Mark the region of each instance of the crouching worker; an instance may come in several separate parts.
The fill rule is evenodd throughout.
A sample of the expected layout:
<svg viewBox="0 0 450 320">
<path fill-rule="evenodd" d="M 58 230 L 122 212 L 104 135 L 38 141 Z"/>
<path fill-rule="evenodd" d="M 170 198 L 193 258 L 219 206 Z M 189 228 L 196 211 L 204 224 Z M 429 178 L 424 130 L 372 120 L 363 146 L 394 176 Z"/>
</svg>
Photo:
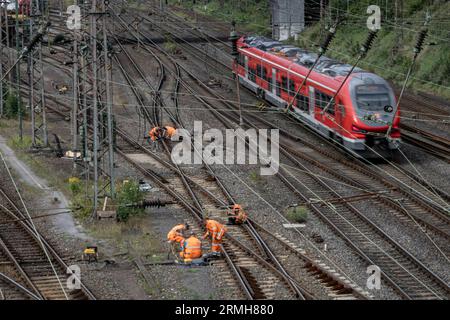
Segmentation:
<svg viewBox="0 0 450 320">
<path fill-rule="evenodd" d="M 219 253 L 221 252 L 222 241 L 223 237 L 227 231 L 227 228 L 222 224 L 214 220 L 207 219 L 204 223 L 206 230 L 205 235 L 204 233 L 203 239 L 206 239 L 209 235 L 211 239 L 211 246 L 212 252 Z"/>
<path fill-rule="evenodd" d="M 171 229 L 167 235 L 168 243 L 170 247 L 168 252 L 172 251 L 173 253 L 177 252 L 179 248 L 178 244 L 182 245 L 181 244 L 184 239 L 185 238 L 183 233 L 187 230 L 189 230 L 189 225 L 187 224 L 178 224 Z"/>
<path fill-rule="evenodd" d="M 243 209 L 240 204 L 234 204 L 231 209 L 227 212 L 228 220 L 228 225 L 239 225 L 245 223 L 247 219 L 247 215 Z"/>
<path fill-rule="evenodd" d="M 169 126 L 166 126 L 162 127 L 156 127 L 152 128 L 149 132 L 149 137 L 154 148 L 154 149 L 158 149 L 159 147 L 159 141 L 164 140 L 171 140 L 177 133 L 177 129 L 173 127 Z"/>
<path fill-rule="evenodd" d="M 191 263 L 193 260 L 198 259 L 202 257 L 202 245 L 201 241 L 197 238 L 194 232 L 190 232 L 189 237 L 185 239 L 181 242 L 181 246 L 182 250 L 180 253 L 180 257 L 183 259 L 184 263 Z"/>
</svg>

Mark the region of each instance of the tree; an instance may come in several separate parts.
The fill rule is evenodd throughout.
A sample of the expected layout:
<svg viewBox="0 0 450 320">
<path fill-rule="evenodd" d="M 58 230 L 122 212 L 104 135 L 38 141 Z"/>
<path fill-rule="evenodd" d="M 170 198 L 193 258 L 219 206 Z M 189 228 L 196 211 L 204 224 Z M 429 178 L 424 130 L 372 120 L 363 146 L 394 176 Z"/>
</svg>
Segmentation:
<svg viewBox="0 0 450 320">
<path fill-rule="evenodd" d="M 118 190 L 117 199 L 117 205 L 118 203 L 117 212 L 117 216 L 120 221 L 127 221 L 131 215 L 136 215 L 142 213 L 144 209 L 133 207 L 128 205 L 135 204 L 142 201 L 144 197 L 140 191 L 139 186 L 135 181 L 130 181 L 123 184 L 122 187 Z"/>
<path fill-rule="evenodd" d="M 7 94 L 7 97 L 5 103 L 5 116 L 8 118 L 14 118 L 18 116 L 19 111 L 19 109 L 23 116 L 23 105 L 21 100 L 15 92 L 11 90 L 9 90 Z"/>
</svg>

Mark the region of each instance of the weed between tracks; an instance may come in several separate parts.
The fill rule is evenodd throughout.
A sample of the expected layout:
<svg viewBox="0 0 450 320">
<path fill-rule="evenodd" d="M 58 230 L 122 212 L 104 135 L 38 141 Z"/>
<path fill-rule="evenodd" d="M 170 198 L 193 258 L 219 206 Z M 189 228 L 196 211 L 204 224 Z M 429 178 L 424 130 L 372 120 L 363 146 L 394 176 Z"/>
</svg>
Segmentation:
<svg viewBox="0 0 450 320">
<path fill-rule="evenodd" d="M 291 222 L 303 223 L 307 221 L 308 214 L 308 210 L 306 207 L 302 206 L 298 206 L 296 207 L 292 207 L 288 208 L 286 214 L 286 218 Z"/>
</svg>

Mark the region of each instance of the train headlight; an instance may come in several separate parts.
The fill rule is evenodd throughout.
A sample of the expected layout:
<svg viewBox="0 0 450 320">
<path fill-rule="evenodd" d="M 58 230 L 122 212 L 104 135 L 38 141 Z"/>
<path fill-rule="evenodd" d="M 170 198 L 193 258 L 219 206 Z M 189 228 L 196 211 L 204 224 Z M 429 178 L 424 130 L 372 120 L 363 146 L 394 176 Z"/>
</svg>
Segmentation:
<svg viewBox="0 0 450 320">
<path fill-rule="evenodd" d="M 391 105 L 388 105 L 384 106 L 384 111 L 387 113 L 391 113 L 393 111 L 393 107 Z"/>
</svg>

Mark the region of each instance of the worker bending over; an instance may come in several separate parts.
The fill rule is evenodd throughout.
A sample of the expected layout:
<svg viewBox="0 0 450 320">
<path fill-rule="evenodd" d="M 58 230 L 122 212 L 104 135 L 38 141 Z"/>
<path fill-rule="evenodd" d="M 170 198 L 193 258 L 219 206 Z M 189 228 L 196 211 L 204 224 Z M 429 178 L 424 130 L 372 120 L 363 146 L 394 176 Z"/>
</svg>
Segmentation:
<svg viewBox="0 0 450 320">
<path fill-rule="evenodd" d="M 228 218 L 228 223 L 226 224 L 233 225 L 239 225 L 245 223 L 247 219 L 247 215 L 243 209 L 240 204 L 234 204 L 231 209 L 227 212 Z"/>
<path fill-rule="evenodd" d="M 189 225 L 187 224 L 178 224 L 171 229 L 167 235 L 167 237 L 169 245 L 171 245 L 171 248 L 174 252 L 176 249 L 176 245 L 179 244 L 181 245 L 181 243 L 184 239 L 185 238 L 183 232 L 189 230 Z"/>
<path fill-rule="evenodd" d="M 213 252 L 221 252 L 221 247 L 222 239 L 224 235 L 227 231 L 227 228 L 222 224 L 214 220 L 209 219 L 205 219 L 204 223 L 206 230 L 205 235 L 204 233 L 203 239 L 206 239 L 209 235 L 211 239 L 211 248 Z"/>
<path fill-rule="evenodd" d="M 184 261 L 185 263 L 189 263 L 193 261 L 191 260 L 197 259 L 202 257 L 202 245 L 201 241 L 197 238 L 194 232 L 190 232 L 189 236 L 187 239 L 183 239 L 181 243 L 182 252 L 181 250 L 180 255 L 180 256 Z"/>
<path fill-rule="evenodd" d="M 159 149 L 159 141 L 164 139 L 164 140 L 168 139 L 169 140 L 174 136 L 176 135 L 177 131 L 176 129 L 170 126 L 165 126 L 163 127 L 156 127 L 152 128 L 149 132 L 149 137 L 151 140 L 154 151 L 158 151 Z"/>
<path fill-rule="evenodd" d="M 177 131 L 178 130 L 170 126 L 165 126 L 163 127 L 155 127 L 150 130 L 149 135 L 150 138 L 153 142 L 158 141 L 162 139 L 170 139 L 174 136 L 176 135 Z"/>
</svg>

